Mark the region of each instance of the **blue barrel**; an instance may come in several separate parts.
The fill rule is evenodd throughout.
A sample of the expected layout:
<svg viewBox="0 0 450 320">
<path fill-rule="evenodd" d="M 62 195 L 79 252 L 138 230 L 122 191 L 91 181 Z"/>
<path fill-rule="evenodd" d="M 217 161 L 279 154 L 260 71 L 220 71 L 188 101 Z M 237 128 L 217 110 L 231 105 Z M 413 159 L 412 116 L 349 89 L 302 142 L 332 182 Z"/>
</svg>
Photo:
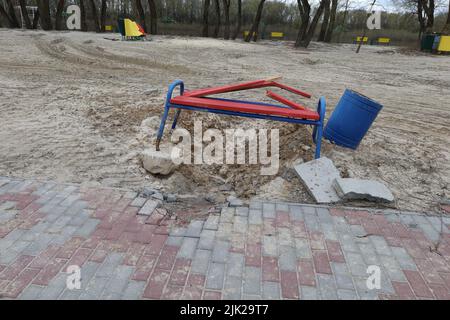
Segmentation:
<svg viewBox="0 0 450 320">
<path fill-rule="evenodd" d="M 346 89 L 343 95 L 334 110 L 326 126 L 323 134 L 325 138 L 338 145 L 352 149 L 356 149 L 368 130 L 382 108 L 382 105 L 371 99 L 359 93 L 352 90 Z"/>
</svg>

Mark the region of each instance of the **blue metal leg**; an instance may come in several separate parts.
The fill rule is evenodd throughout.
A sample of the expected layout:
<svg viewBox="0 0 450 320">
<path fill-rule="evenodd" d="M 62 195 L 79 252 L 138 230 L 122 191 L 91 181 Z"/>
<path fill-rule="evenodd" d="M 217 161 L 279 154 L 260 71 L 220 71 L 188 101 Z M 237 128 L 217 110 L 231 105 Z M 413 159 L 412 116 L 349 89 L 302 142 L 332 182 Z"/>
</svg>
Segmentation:
<svg viewBox="0 0 450 320">
<path fill-rule="evenodd" d="M 174 118 L 170 132 L 171 135 L 174 130 L 177 124 L 178 119 L 181 112 L 181 109 L 177 109 L 176 113 L 175 114 Z"/>
<path fill-rule="evenodd" d="M 316 159 L 320 158 L 321 148 L 321 142 L 322 138 L 324 121 L 326 108 L 326 104 L 325 99 L 324 97 L 320 97 L 317 110 L 319 114 L 320 117 L 319 122 L 315 127 L 313 131 L 313 137 L 315 144 L 316 142 L 315 159 Z"/>
<path fill-rule="evenodd" d="M 184 92 L 184 85 L 183 81 L 179 80 L 175 80 L 169 87 L 167 94 L 166 99 L 163 116 L 162 117 L 156 141 L 156 150 L 159 151 L 160 149 L 159 147 L 161 139 L 163 135 L 165 126 L 165 123 L 167 119 L 170 108 L 170 102 L 174 89 L 178 86 L 180 86 L 180 94 L 181 96 Z M 172 126 L 173 129 L 175 124 L 176 126 L 176 121 L 179 115 L 179 110 L 177 110 L 177 113 L 175 117 L 174 123 Z"/>
</svg>

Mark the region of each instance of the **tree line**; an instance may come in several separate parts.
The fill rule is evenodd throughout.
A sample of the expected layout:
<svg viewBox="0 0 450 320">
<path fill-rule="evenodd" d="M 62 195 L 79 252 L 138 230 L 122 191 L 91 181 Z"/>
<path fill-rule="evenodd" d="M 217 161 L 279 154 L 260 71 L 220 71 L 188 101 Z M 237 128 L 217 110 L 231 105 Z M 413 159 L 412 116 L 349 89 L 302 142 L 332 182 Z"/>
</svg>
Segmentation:
<svg viewBox="0 0 450 320">
<path fill-rule="evenodd" d="M 200 25 L 199 35 L 206 37 L 220 37 L 233 40 L 240 36 L 243 26 L 248 26 L 244 41 L 256 41 L 261 35 L 261 24 L 285 25 L 297 32 L 294 45 L 298 47 L 307 47 L 315 35 L 319 41 L 330 42 L 337 30 L 345 28 L 364 28 L 367 17 L 367 8 L 363 9 L 352 8 L 352 0 L 298 0 L 290 3 L 278 0 L 84 0 L 0 0 L 0 26 L 15 28 L 24 27 L 32 30 L 39 26 L 44 30 L 65 30 L 65 9 L 68 5 L 77 4 L 81 12 L 81 30 L 88 31 L 105 32 L 105 26 L 119 17 L 130 17 L 137 20 L 143 27 L 145 31 L 151 34 L 158 34 L 158 23 L 183 23 Z M 402 13 L 384 13 L 386 23 L 393 23 L 395 17 L 397 21 L 404 20 L 411 24 L 419 26 L 419 34 L 432 31 L 435 23 L 436 8 L 445 4 L 450 10 L 450 0 L 395 0 L 396 6 L 403 9 Z M 20 12 L 27 12 L 27 6 L 37 6 L 33 19 Z M 450 32 L 450 14 L 447 14 L 446 22 L 442 32 L 446 33 Z M 412 16 L 415 23 L 410 23 Z"/>
</svg>

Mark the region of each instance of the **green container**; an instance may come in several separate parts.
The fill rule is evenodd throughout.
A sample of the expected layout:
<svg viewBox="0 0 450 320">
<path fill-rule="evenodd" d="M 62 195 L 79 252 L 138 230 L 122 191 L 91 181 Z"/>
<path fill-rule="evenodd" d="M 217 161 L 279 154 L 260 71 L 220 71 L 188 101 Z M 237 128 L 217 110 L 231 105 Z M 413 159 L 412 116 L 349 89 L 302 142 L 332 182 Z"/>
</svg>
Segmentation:
<svg viewBox="0 0 450 320">
<path fill-rule="evenodd" d="M 434 34 L 426 34 L 422 36 L 421 45 L 421 50 L 424 51 L 431 51 L 433 47 L 433 45 L 436 35 Z"/>
</svg>

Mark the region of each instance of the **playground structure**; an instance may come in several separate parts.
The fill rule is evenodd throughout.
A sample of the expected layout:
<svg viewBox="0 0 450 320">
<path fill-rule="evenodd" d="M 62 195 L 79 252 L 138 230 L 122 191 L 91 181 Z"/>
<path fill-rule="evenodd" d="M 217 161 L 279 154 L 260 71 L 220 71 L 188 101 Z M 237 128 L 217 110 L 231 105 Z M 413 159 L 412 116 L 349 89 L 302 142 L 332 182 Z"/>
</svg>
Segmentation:
<svg viewBox="0 0 450 320">
<path fill-rule="evenodd" d="M 435 53 L 440 54 L 444 53 L 449 54 L 450 52 L 450 35 L 443 35 L 436 33 L 429 33 L 431 34 L 426 34 L 422 36 L 421 43 L 421 50 L 427 52 Z"/>
<path fill-rule="evenodd" d="M 146 34 L 143 28 L 137 23 L 127 18 L 122 19 L 122 18 L 118 20 L 118 29 L 122 37 L 122 40 L 144 40 L 146 36 Z"/>
<path fill-rule="evenodd" d="M 316 145 L 315 158 L 320 158 L 321 144 L 326 105 L 325 98 L 320 97 L 316 111 L 312 111 L 301 105 L 285 98 L 269 90 L 266 93 L 267 96 L 279 102 L 283 103 L 283 105 L 269 104 L 267 103 L 206 97 L 210 95 L 267 87 L 276 87 L 310 99 L 310 94 L 277 82 L 273 79 L 259 80 L 243 83 L 190 91 L 185 91 L 183 81 L 179 80 L 174 81 L 169 87 L 163 114 L 158 133 L 156 143 L 156 150 L 159 151 L 160 142 L 163 135 L 165 125 L 170 109 L 177 109 L 174 118 L 171 129 L 174 130 L 182 109 L 188 110 L 209 112 L 219 114 L 270 120 L 293 123 L 310 125 L 314 127 L 312 135 L 313 140 Z M 179 86 L 180 96 L 172 97 L 174 89 Z"/>
</svg>

